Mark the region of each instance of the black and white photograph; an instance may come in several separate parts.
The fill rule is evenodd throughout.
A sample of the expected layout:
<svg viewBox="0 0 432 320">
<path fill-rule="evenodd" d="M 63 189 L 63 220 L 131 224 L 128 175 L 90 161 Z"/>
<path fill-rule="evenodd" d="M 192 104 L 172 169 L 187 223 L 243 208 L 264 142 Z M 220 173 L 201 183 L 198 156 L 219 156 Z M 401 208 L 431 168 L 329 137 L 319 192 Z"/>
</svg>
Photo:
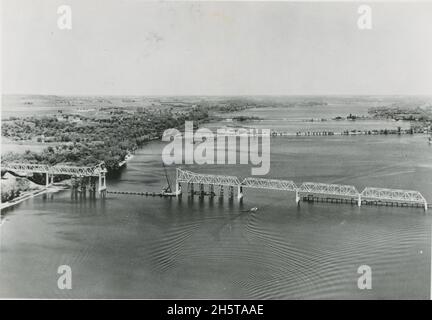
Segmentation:
<svg viewBox="0 0 432 320">
<path fill-rule="evenodd" d="M 1 155 L 0 300 L 96 300 L 127 299 L 175 301 L 160 313 L 165 319 L 201 318 L 207 315 L 258 316 L 266 314 L 266 300 L 432 300 L 432 1 L 177 1 L 123 0 L 1 0 Z"/>
</svg>

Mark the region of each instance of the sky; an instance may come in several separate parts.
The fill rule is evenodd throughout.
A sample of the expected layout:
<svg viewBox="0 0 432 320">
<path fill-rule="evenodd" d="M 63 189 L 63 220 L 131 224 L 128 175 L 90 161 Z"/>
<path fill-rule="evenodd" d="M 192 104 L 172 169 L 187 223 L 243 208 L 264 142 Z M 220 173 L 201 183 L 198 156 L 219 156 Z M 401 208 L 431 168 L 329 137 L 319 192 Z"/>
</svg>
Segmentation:
<svg viewBox="0 0 432 320">
<path fill-rule="evenodd" d="M 372 15 L 372 30 L 360 30 L 357 25 L 359 3 L 223 2 L 182 2 L 122 0 L 3 0 L 2 7 L 1 85 L 3 94 L 111 95 L 317 95 L 344 94 L 399 95 L 432 94 L 432 2 L 400 3 L 371 3 Z M 58 17 L 57 8 L 64 4 L 70 5 L 72 12 L 72 30 L 60 30 L 57 25 Z"/>
</svg>

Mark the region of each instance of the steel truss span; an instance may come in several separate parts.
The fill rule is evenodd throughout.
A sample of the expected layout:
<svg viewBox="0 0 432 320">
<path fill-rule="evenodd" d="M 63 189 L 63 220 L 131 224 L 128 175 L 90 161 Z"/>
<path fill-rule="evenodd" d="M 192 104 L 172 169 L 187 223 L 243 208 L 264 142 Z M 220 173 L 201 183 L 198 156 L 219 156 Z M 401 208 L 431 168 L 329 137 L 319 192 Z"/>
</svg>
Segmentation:
<svg viewBox="0 0 432 320">
<path fill-rule="evenodd" d="M 190 180 L 195 173 L 185 170 L 183 170 L 179 168 L 177 168 L 176 171 L 176 176 L 177 182 L 181 182 L 186 183 Z"/>
<path fill-rule="evenodd" d="M 204 174 L 200 174 L 180 169 L 177 169 L 177 182 L 189 183 L 206 184 L 210 185 L 233 186 L 237 186 L 241 184 L 238 178 L 234 176 L 216 175 Z"/>
<path fill-rule="evenodd" d="M 358 198 L 359 193 L 355 187 L 350 185 L 327 184 L 323 183 L 304 182 L 297 191 L 304 193 L 321 194 L 332 195 L 352 197 Z"/>
<path fill-rule="evenodd" d="M 244 187 L 248 188 L 271 189 L 275 190 L 296 191 L 298 189 L 294 182 L 289 180 L 268 179 L 260 178 L 256 178 L 248 177 L 243 180 L 241 184 Z"/>
<path fill-rule="evenodd" d="M 73 176 L 90 177 L 96 177 L 106 173 L 106 169 L 104 168 L 102 163 L 98 165 L 92 167 L 78 166 L 73 166 L 55 165 L 53 166 L 41 164 L 19 163 L 2 163 L 1 170 L 12 171 L 18 173 L 44 173 L 60 175 L 69 175 Z"/>
<path fill-rule="evenodd" d="M 363 200 L 389 201 L 404 202 L 419 203 L 423 204 L 426 203 L 426 200 L 419 191 L 406 190 L 392 189 L 367 187 L 362 191 L 361 196 Z"/>
</svg>

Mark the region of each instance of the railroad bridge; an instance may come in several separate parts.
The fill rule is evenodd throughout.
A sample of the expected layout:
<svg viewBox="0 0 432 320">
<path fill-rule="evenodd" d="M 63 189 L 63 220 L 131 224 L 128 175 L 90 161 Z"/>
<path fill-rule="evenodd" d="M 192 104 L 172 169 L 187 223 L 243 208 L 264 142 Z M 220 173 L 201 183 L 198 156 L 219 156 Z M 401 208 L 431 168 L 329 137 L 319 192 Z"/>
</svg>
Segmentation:
<svg viewBox="0 0 432 320">
<path fill-rule="evenodd" d="M 240 181 L 238 177 L 225 175 L 202 174 L 176 168 L 176 187 L 174 195 L 178 196 L 182 194 L 182 183 L 187 184 L 190 194 L 208 195 L 215 196 L 214 187 L 220 187 L 220 195 L 224 195 L 224 188 L 229 187 L 229 196 L 233 197 L 237 188 L 237 197 L 240 201 L 244 196 L 244 188 L 276 190 L 295 193 L 295 198 L 297 205 L 302 198 L 306 201 L 320 201 L 342 203 L 354 203 L 360 206 L 364 204 L 407 206 L 422 206 L 426 211 L 428 207 L 427 201 L 420 192 L 411 190 L 391 189 L 367 187 L 360 193 L 355 186 L 348 185 L 330 184 L 311 182 L 305 182 L 298 186 L 291 180 L 272 179 L 248 177 Z M 95 181 L 98 177 L 98 190 L 104 197 L 107 189 L 106 182 L 106 170 L 103 163 L 92 167 L 57 165 L 52 166 L 43 164 L 19 163 L 2 163 L 1 170 L 13 172 L 18 175 L 27 175 L 37 173 L 46 174 L 46 187 L 53 184 L 55 175 L 67 175 L 80 180 L 81 189 L 85 192 L 86 183 L 90 183 L 90 190 L 95 190 Z M 194 191 L 194 184 L 199 184 L 200 191 Z M 205 192 L 205 186 L 209 187 L 209 192 Z"/>
<path fill-rule="evenodd" d="M 214 186 L 220 186 L 220 195 L 223 195 L 223 188 L 228 186 L 230 198 L 234 196 L 234 189 L 237 189 L 237 197 L 240 201 L 244 196 L 244 189 L 250 188 L 259 189 L 277 190 L 295 193 L 295 200 L 298 205 L 303 196 L 303 201 L 318 201 L 342 203 L 351 203 L 356 204 L 360 207 L 363 204 L 378 204 L 402 206 L 422 206 L 426 211 L 428 207 L 426 199 L 418 191 L 367 187 L 360 193 L 355 186 L 349 185 L 330 184 L 311 182 L 305 182 L 298 186 L 292 180 L 268 179 L 263 178 L 247 177 L 241 181 L 235 176 L 200 174 L 178 168 L 176 170 L 176 195 L 179 196 L 182 192 L 181 184 L 186 183 L 192 196 L 197 193 L 194 190 L 194 184 L 199 184 L 200 188 L 198 194 L 203 195 L 208 194 L 204 191 L 206 185 L 210 187 L 210 196 L 214 195 Z"/>
<path fill-rule="evenodd" d="M 103 163 L 91 167 L 83 166 L 77 166 L 55 165 L 54 166 L 43 164 L 19 163 L 2 163 L 1 168 L 2 171 L 11 171 L 18 175 L 31 175 L 35 173 L 45 174 L 46 178 L 46 187 L 53 184 L 55 175 L 65 175 L 70 176 L 74 180 L 79 179 L 81 188 L 85 191 L 85 187 L 88 181 L 91 187 L 95 185 L 95 180 L 92 178 L 98 178 L 98 192 L 104 195 L 107 189 L 106 182 L 106 170 Z"/>
</svg>

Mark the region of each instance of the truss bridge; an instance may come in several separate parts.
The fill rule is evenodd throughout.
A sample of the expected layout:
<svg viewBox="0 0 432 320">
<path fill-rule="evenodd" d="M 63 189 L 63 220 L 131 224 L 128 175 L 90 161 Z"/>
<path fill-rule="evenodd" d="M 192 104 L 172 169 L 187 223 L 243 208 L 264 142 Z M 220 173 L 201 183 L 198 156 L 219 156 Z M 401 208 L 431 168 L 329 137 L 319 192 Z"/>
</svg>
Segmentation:
<svg viewBox="0 0 432 320">
<path fill-rule="evenodd" d="M 312 182 L 305 182 L 297 186 L 294 181 L 278 179 L 270 179 L 250 177 L 241 180 L 234 176 L 202 174 L 176 168 L 176 196 L 182 193 L 181 183 L 187 183 L 191 195 L 197 194 L 194 190 L 194 184 L 198 184 L 200 188 L 199 195 L 214 195 L 214 186 L 220 186 L 220 195 L 223 195 L 223 187 L 228 186 L 230 197 L 233 197 L 234 189 L 237 188 L 237 196 L 239 200 L 243 198 L 245 189 L 249 188 L 254 189 L 259 189 L 278 190 L 286 192 L 294 192 L 296 203 L 300 203 L 301 197 L 305 201 L 317 201 L 358 204 L 359 208 L 362 204 L 408 205 L 421 206 L 427 211 L 427 202 L 420 192 L 416 191 L 367 187 L 360 193 L 356 187 L 351 185 L 331 184 Z M 205 192 L 205 186 L 210 186 L 210 193 Z"/>
<path fill-rule="evenodd" d="M 35 173 L 44 174 L 46 175 L 46 187 L 54 183 L 54 175 L 68 175 L 75 179 L 80 178 L 97 178 L 99 179 L 99 193 L 104 193 L 106 189 L 106 170 L 103 163 L 91 167 L 89 166 L 85 166 L 49 165 L 43 164 L 21 163 L 1 163 L 1 170 L 13 172 L 18 175 L 31 175 Z M 89 179 L 91 184 L 93 180 Z"/>
</svg>

